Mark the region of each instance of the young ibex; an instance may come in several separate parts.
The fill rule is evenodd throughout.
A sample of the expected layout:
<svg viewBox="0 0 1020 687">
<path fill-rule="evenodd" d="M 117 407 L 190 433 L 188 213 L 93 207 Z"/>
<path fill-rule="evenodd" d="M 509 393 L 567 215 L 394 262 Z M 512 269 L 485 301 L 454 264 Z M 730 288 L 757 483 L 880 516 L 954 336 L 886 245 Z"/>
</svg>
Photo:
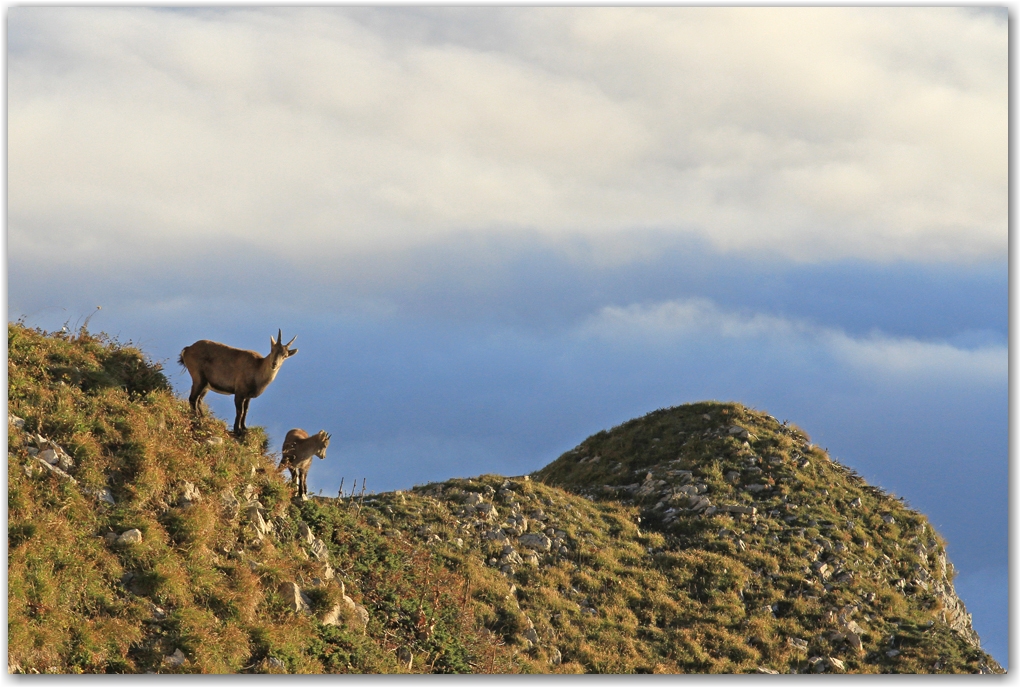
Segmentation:
<svg viewBox="0 0 1020 687">
<path fill-rule="evenodd" d="M 298 427 L 288 432 L 283 443 L 281 462 L 276 472 L 282 472 L 283 468 L 289 469 L 292 482 L 297 482 L 297 496 L 303 500 L 307 500 L 307 477 L 313 457 L 317 455 L 321 459 L 325 459 L 331 435 L 322 430 L 311 437 L 303 430 Z"/>
<path fill-rule="evenodd" d="M 274 379 L 284 360 L 297 353 L 298 349 L 288 349 L 296 337 L 286 344 L 282 344 L 282 330 L 278 330 L 278 336 L 275 341 L 271 336 L 271 352 L 265 357 L 254 351 L 238 349 L 213 341 L 201 340 L 183 349 L 179 357 L 179 362 L 188 369 L 193 381 L 189 401 L 192 409 L 197 415 L 201 415 L 200 403 L 209 388 L 217 393 L 234 396 L 236 415 L 234 425 L 234 433 L 237 437 L 246 431 L 246 417 L 250 400 L 259 396 Z"/>
</svg>

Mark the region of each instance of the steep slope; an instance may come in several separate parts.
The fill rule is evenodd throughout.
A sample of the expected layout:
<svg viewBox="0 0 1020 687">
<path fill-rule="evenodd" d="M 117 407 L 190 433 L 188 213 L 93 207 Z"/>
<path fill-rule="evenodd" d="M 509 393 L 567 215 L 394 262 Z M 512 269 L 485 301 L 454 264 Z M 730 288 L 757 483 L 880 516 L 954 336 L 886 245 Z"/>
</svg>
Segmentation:
<svg viewBox="0 0 1020 687">
<path fill-rule="evenodd" d="M 124 672 L 474 672 L 516 670 L 510 653 L 450 595 L 463 587 L 460 578 L 431 563 L 429 550 L 380 535 L 349 507 L 290 502 L 290 488 L 276 472 L 263 431 L 254 427 L 242 444 L 229 435 L 222 420 L 192 418 L 186 403 L 173 396 L 161 371 L 136 349 L 85 333 L 48 335 L 16 325 L 8 325 L 8 615 L 9 671 L 37 673 Z M 428 636 L 419 637 L 416 621 L 423 609 L 434 626 Z M 417 665 L 399 659 L 411 646 L 418 650 Z"/>
<path fill-rule="evenodd" d="M 701 403 L 657 411 L 607 432 L 600 432 L 534 475 L 538 479 L 593 498 L 612 499 L 639 509 L 642 526 L 665 534 L 670 549 L 714 553 L 748 574 L 749 585 L 738 591 L 749 622 L 762 616 L 775 632 L 808 640 L 807 653 L 814 656 L 841 655 L 849 669 L 915 672 L 998 670 L 998 665 L 980 650 L 979 639 L 952 585 L 954 571 L 946 556 L 945 544 L 924 516 L 865 481 L 850 469 L 834 461 L 799 428 L 737 404 Z"/>
<path fill-rule="evenodd" d="M 87 334 L 50 335 L 9 324 L 9 666 L 23 672 L 993 672 L 1001 669 L 985 654 L 955 593 L 943 542 L 923 517 L 834 462 L 799 429 L 735 404 L 706 403 L 663 409 L 593 436 L 537 473 L 512 478 L 490 475 L 419 486 L 408 491 L 292 501 L 290 486 L 275 472 L 263 430 L 254 427 L 243 443 L 231 437 L 220 419 L 195 420 L 141 351 Z"/>
</svg>

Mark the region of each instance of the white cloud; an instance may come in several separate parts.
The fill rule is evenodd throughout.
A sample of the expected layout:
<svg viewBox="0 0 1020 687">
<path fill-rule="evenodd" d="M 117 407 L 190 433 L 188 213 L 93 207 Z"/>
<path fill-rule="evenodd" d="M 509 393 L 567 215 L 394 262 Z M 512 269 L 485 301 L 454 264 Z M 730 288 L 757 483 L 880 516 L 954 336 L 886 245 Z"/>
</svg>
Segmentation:
<svg viewBox="0 0 1020 687">
<path fill-rule="evenodd" d="M 1007 28 L 997 17 L 951 8 L 539 8 L 161 10 L 122 8 L 17 7 L 9 11 L 8 132 L 10 250 L 16 258 L 58 244 L 66 255 L 113 256 L 131 239 L 156 251 L 181 250 L 212 234 L 290 253 L 339 254 L 433 241 L 452 232 L 529 229 L 557 242 L 582 235 L 611 246 L 623 232 L 651 228 L 700 233 L 722 249 L 765 251 L 799 259 L 1002 259 L 1007 247 Z"/>
<path fill-rule="evenodd" d="M 857 370 L 869 376 L 881 375 L 885 378 L 922 380 L 932 378 L 988 383 L 1005 383 L 1008 376 L 1008 347 L 999 345 L 986 345 L 974 348 L 961 348 L 942 341 L 924 341 L 907 337 L 892 337 L 877 333 L 864 337 L 853 337 L 838 329 L 817 326 L 807 322 L 759 313 L 743 313 L 724 310 L 705 298 L 645 305 L 613 306 L 604 308 L 579 329 L 580 336 L 633 344 L 660 346 L 674 346 L 685 341 L 742 340 L 788 351 L 790 355 L 821 353 L 835 364 Z"/>
<path fill-rule="evenodd" d="M 625 307 L 607 306 L 582 326 L 581 332 L 591 335 L 603 335 L 615 338 L 641 338 L 652 337 L 657 340 L 671 340 L 708 334 L 728 338 L 774 337 L 795 335 L 810 331 L 808 326 L 795 321 L 760 313 L 742 314 L 724 311 L 707 299 L 696 298 L 680 301 L 669 301 L 650 305 L 634 304 Z"/>
<path fill-rule="evenodd" d="M 837 332 L 825 332 L 824 341 L 835 357 L 855 367 L 899 376 L 923 378 L 929 375 L 1005 383 L 1008 377 L 1008 349 L 1004 346 L 985 346 L 973 349 L 958 348 L 943 342 L 926 342 L 908 338 L 895 338 L 876 335 L 866 339 L 856 339 Z"/>
</svg>

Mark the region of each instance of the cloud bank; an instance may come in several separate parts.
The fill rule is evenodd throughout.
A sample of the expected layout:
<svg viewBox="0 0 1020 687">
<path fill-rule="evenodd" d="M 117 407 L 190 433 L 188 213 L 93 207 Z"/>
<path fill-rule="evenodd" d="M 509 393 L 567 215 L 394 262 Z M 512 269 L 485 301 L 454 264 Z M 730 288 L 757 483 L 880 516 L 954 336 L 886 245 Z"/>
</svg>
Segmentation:
<svg viewBox="0 0 1020 687">
<path fill-rule="evenodd" d="M 426 244 L 454 233 L 528 229 L 564 251 L 578 232 L 599 249 L 585 259 L 624 260 L 649 248 L 613 238 L 636 228 L 691 234 L 724 251 L 759 251 L 798 260 L 1002 260 L 1007 247 L 1007 28 L 1002 16 L 956 8 L 404 8 L 176 9 L 17 7 L 9 12 L 9 220 L 11 253 L 71 260 L 73 255 L 114 264 L 137 257 L 137 251 L 178 258 L 196 253 L 210 239 L 241 243 L 291 257 L 349 255 Z"/>
<path fill-rule="evenodd" d="M 945 341 L 929 342 L 907 337 L 892 337 L 876 332 L 866 337 L 849 336 L 844 331 L 763 313 L 742 313 L 722 310 L 708 299 L 696 298 L 648 305 L 636 304 L 625 307 L 607 306 L 585 324 L 581 331 L 590 336 L 671 346 L 682 345 L 684 340 L 704 338 L 752 341 L 793 349 L 801 347 L 830 356 L 834 364 L 854 370 L 863 375 L 906 381 L 932 380 L 932 376 L 975 384 L 999 384 L 1008 377 L 1008 349 L 1006 345 L 985 345 L 973 348 L 962 348 Z"/>
</svg>

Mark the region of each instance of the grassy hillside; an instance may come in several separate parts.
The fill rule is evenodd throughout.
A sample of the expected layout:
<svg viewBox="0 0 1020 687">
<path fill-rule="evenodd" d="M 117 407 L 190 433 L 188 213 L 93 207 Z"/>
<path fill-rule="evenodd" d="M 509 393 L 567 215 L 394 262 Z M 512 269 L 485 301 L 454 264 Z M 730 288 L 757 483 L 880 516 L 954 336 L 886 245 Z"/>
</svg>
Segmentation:
<svg viewBox="0 0 1020 687">
<path fill-rule="evenodd" d="M 943 543 L 924 518 L 827 458 L 800 430 L 738 405 L 705 403 L 661 410 L 592 437 L 532 476 L 457 479 L 398 492 L 292 502 L 290 485 L 275 472 L 263 430 L 254 428 L 238 443 L 219 419 L 196 420 L 141 351 L 86 333 L 52 335 L 9 324 L 8 529 L 9 669 L 18 672 L 920 672 L 986 672 L 1000 669 L 981 648 L 953 588 Z"/>
</svg>

